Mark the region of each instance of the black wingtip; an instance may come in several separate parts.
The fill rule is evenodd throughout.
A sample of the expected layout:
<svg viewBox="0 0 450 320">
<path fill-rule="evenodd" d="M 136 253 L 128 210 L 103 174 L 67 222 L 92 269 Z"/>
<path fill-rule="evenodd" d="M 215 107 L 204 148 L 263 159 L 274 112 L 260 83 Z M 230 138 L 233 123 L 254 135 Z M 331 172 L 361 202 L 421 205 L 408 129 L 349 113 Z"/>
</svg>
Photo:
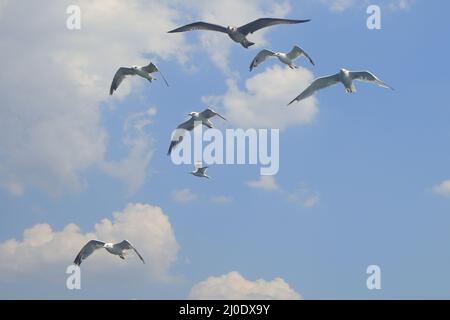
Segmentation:
<svg viewBox="0 0 450 320">
<path fill-rule="evenodd" d="M 172 151 L 173 151 L 174 146 L 175 145 L 171 144 L 168 150 L 167 155 L 167 156 L 171 156 Z"/>
<path fill-rule="evenodd" d="M 166 33 L 177 33 L 182 31 L 178 30 L 181 28 L 177 28 L 172 30 L 171 30 Z"/>
</svg>

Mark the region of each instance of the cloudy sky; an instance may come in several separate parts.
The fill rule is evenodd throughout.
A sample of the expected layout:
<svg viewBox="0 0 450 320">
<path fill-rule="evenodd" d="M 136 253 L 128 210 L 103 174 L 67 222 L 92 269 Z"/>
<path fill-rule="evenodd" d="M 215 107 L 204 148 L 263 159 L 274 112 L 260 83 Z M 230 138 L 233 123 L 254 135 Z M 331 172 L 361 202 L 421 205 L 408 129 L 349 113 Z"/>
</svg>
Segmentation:
<svg viewBox="0 0 450 320">
<path fill-rule="evenodd" d="M 179 1 L 139 0 L 53 1 L 0 0 L 0 57 L 3 62 L 0 83 L 0 298 L 75 298 L 171 299 L 258 298 L 280 299 L 355 298 L 449 298 L 450 290 L 448 271 L 450 267 L 450 155 L 447 147 L 450 131 L 447 97 L 450 47 L 444 40 L 447 36 L 449 3 L 440 1 L 398 0 L 361 1 L 351 0 L 257 0 L 245 1 L 187 0 Z M 197 179 L 187 174 L 193 166 L 175 166 L 166 155 L 172 130 L 192 111 L 200 111 L 209 104 L 226 116 L 229 121 L 214 120 L 220 128 L 280 128 L 280 172 L 275 176 L 260 177 L 258 165 L 218 165 L 210 168 L 211 180 Z M 312 19 L 308 24 L 270 28 L 249 36 L 257 44 L 248 51 L 221 34 L 210 33 L 166 34 L 168 30 L 199 19 L 226 25 L 241 25 L 261 16 Z M 356 95 L 346 95 L 342 87 L 334 87 L 291 107 L 285 107 L 314 77 L 334 73 L 343 67 L 353 70 L 369 69 L 397 90 L 393 92 L 358 82 Z M 82 290 L 66 290 L 66 270 L 85 241 L 95 238 L 112 242 L 129 239 L 148 261 L 144 266 L 133 256 L 125 262 L 100 250 L 82 265 Z M 126 79 L 113 98 L 108 95 L 111 80 L 118 66 L 145 65 L 150 59 L 160 65 L 171 85 L 168 89 L 160 79 L 150 85 L 141 79 Z M 295 43 L 306 49 L 316 62 L 316 68 L 299 59 L 300 69 L 294 71 L 272 60 L 249 72 L 248 65 L 261 48 L 288 52 Z M 379 4 L 382 14 L 382 30 L 369 30 L 366 25 L 368 4 Z M 378 265 L 382 273 L 382 290 L 367 290 L 367 266 Z M 81 30 L 69 30 L 66 26 L 69 5 L 81 7 Z"/>
</svg>

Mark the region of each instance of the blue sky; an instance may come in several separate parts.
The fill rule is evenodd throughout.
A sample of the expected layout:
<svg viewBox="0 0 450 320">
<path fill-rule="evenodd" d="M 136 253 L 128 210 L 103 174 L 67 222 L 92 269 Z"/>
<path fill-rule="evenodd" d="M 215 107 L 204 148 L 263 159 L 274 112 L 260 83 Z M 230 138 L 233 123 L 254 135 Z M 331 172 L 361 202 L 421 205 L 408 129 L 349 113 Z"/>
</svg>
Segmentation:
<svg viewBox="0 0 450 320">
<path fill-rule="evenodd" d="M 0 108 L 3 136 L 0 140 L 0 253 L 0 298 L 214 298 L 221 287 L 224 297 L 254 297 L 257 293 L 273 298 L 338 299 L 449 298 L 448 282 L 450 231 L 450 187 L 445 183 L 450 177 L 447 120 L 450 114 L 445 97 L 449 84 L 447 58 L 450 52 L 446 34 L 450 23 L 446 16 L 450 5 L 442 1 L 378 1 L 382 11 L 382 30 L 367 30 L 367 3 L 360 1 L 251 1 L 245 5 L 233 0 L 223 8 L 218 1 L 159 2 L 134 0 L 127 3 L 101 1 L 92 6 L 86 1 L 48 2 L 34 9 L 39 14 L 19 22 L 14 16 L 31 3 L 23 1 L 5 1 L 0 4 L 1 38 L 7 49 L 0 55 L 4 61 L 13 61 L 2 74 L 0 90 L 5 99 Z M 214 107 L 230 119 L 226 124 L 216 119 L 219 128 L 256 127 L 274 120 L 273 128 L 280 128 L 280 172 L 264 182 L 276 185 L 270 190 L 248 186 L 248 181 L 259 181 L 259 166 L 211 166 L 211 180 L 197 179 L 187 174 L 192 166 L 174 166 L 166 154 L 172 130 L 192 111 L 202 111 L 213 96 Z M 165 34 L 172 28 L 196 20 L 242 24 L 260 15 L 313 19 L 309 24 L 276 27 L 248 37 L 262 44 L 248 51 L 219 34 Z M 148 258 L 145 267 L 132 257 L 126 262 L 99 252 L 82 264 L 82 291 L 67 291 L 65 271 L 86 239 L 103 236 L 112 242 L 125 235 Z M 393 92 L 358 82 L 356 95 L 347 95 L 341 86 L 322 91 L 306 102 L 285 107 L 313 77 L 335 73 L 342 67 L 352 70 L 368 69 L 395 88 Z M 156 61 L 172 85 L 168 88 L 159 80 L 150 85 L 138 79 L 125 80 L 116 98 L 107 96 L 111 78 L 119 65 L 144 64 L 149 59 Z M 301 46 L 316 60 L 316 68 L 299 59 L 300 70 L 293 71 L 271 60 L 249 73 L 248 64 L 262 47 L 287 52 L 295 43 Z M 82 11 L 82 30 L 70 31 L 65 28 L 66 6 L 78 3 Z M 240 110 L 228 100 L 238 89 L 244 95 L 249 114 L 259 114 L 257 119 L 237 119 Z M 382 290 L 368 291 L 366 267 L 375 264 L 382 270 Z M 70 243 L 60 243 L 55 235 L 72 223 L 79 227 Z M 23 231 L 46 223 L 51 229 L 37 228 L 26 242 Z M 151 230 L 142 229 L 134 214 L 138 210 Z M 265 91 L 273 93 L 274 101 L 264 101 Z M 244 283 L 253 286 L 251 292 L 239 291 Z M 118 228 L 102 224 L 106 218 Z M 152 22 L 138 19 L 150 14 Z M 274 112 L 287 113 L 274 119 Z M 295 83 L 281 81 L 291 76 Z M 305 204 L 313 196 L 312 206 Z"/>
</svg>

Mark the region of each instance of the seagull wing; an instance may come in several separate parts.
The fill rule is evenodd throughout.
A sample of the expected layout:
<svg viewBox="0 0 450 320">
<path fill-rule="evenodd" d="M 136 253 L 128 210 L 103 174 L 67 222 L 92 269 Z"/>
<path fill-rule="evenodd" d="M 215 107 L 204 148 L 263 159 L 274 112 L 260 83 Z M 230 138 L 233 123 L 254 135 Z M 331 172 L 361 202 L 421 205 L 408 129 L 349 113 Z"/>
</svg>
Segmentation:
<svg viewBox="0 0 450 320">
<path fill-rule="evenodd" d="M 195 125 L 195 121 L 191 118 L 181 124 L 180 124 L 174 132 L 172 136 L 170 145 L 168 150 L 167 155 L 170 155 L 175 147 L 180 143 L 181 143 L 184 137 L 184 135 L 187 131 L 191 131 L 194 129 Z"/>
<path fill-rule="evenodd" d="M 291 105 L 293 102 L 302 100 L 307 98 L 314 94 L 317 91 L 334 85 L 340 82 L 340 78 L 339 74 L 336 74 L 331 76 L 323 77 L 316 79 L 313 83 L 291 102 L 287 105 Z"/>
<path fill-rule="evenodd" d="M 204 166 L 206 167 L 199 168 L 197 169 L 198 173 L 203 174 L 205 174 L 208 168 L 208 166 Z"/>
<path fill-rule="evenodd" d="M 373 83 L 385 88 L 393 90 L 393 88 L 392 88 L 379 79 L 374 75 L 370 72 L 366 71 L 362 71 L 360 72 L 350 72 L 350 76 L 352 80 L 356 80 L 368 82 Z"/>
<path fill-rule="evenodd" d="M 141 68 L 144 71 L 150 74 L 152 73 L 159 72 L 165 83 L 166 83 L 167 87 L 169 87 L 169 85 L 165 77 L 158 67 L 153 63 L 151 61 L 150 64 L 146 66 Z"/>
<path fill-rule="evenodd" d="M 260 51 L 253 60 L 250 66 L 250 71 L 251 71 L 256 67 L 263 62 L 269 57 L 274 56 L 275 54 L 274 52 L 266 49 L 265 49 L 261 51 Z"/>
<path fill-rule="evenodd" d="M 145 262 L 143 258 L 140 254 L 130 242 L 126 240 L 123 240 L 123 241 L 114 245 L 114 247 L 118 248 L 122 250 L 133 250 L 138 256 L 145 265 Z"/>
<path fill-rule="evenodd" d="M 295 45 L 291 51 L 287 54 L 287 57 L 292 60 L 296 59 L 297 58 L 302 55 L 303 55 L 310 61 L 312 65 L 315 65 L 314 61 L 311 58 L 302 48 L 296 45 Z"/>
<path fill-rule="evenodd" d="M 74 264 L 78 266 L 81 265 L 82 261 L 86 259 L 89 256 L 96 250 L 104 247 L 105 243 L 97 240 L 91 240 L 83 247 L 76 257 L 74 261 Z"/>
<path fill-rule="evenodd" d="M 213 110 L 209 108 L 203 111 L 199 114 L 201 118 L 209 119 L 215 116 L 218 116 L 224 120 L 226 120 L 226 118 L 221 115 Z"/>
<path fill-rule="evenodd" d="M 173 33 L 191 31 L 201 30 L 214 31 L 220 32 L 227 33 L 227 29 L 224 27 L 219 25 L 203 22 L 195 22 L 170 31 L 167 33 Z"/>
<path fill-rule="evenodd" d="M 125 77 L 131 75 L 135 75 L 136 73 L 136 71 L 132 68 L 122 67 L 118 69 L 113 79 L 110 89 L 110 95 L 112 95 L 118 88 L 121 83 Z"/>
<path fill-rule="evenodd" d="M 280 24 L 295 24 L 308 22 L 311 20 L 294 20 L 288 19 L 268 18 L 261 18 L 240 27 L 238 29 L 239 32 L 245 35 L 247 35 L 256 31 L 263 28 Z"/>
</svg>

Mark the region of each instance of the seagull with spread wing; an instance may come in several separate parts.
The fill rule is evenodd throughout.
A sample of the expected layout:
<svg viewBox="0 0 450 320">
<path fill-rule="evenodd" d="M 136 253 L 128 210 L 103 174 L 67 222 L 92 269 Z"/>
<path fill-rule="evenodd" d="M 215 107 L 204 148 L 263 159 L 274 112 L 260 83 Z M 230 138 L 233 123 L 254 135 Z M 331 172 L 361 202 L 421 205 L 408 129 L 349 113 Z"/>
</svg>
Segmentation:
<svg viewBox="0 0 450 320">
<path fill-rule="evenodd" d="M 293 20 L 289 19 L 267 18 L 261 18 L 240 27 L 226 27 L 219 25 L 209 23 L 205 22 L 198 22 L 192 23 L 176 29 L 169 31 L 169 33 L 186 32 L 186 31 L 203 30 L 220 32 L 226 34 L 234 41 L 241 44 L 243 47 L 248 48 L 255 44 L 246 38 L 248 34 L 251 34 L 258 30 L 268 27 L 280 24 L 295 24 L 308 22 L 311 20 Z"/>
<path fill-rule="evenodd" d="M 112 243 L 106 243 L 101 241 L 95 240 L 91 240 L 83 247 L 76 257 L 74 261 L 74 265 L 80 266 L 83 260 L 90 256 L 96 250 L 104 248 L 110 253 L 118 256 L 123 260 L 127 254 L 129 250 L 133 250 L 138 256 L 145 265 L 145 261 L 139 253 L 129 241 L 125 240 L 119 243 L 114 244 Z"/>
<path fill-rule="evenodd" d="M 125 77 L 129 76 L 133 76 L 137 75 L 148 80 L 150 82 L 157 79 L 150 74 L 157 72 L 160 73 L 167 86 L 170 86 L 164 76 L 159 69 L 154 63 L 150 62 L 150 64 L 146 66 L 142 67 L 137 66 L 129 67 L 122 67 L 118 69 L 113 79 L 110 89 L 110 95 L 112 95 L 118 88 L 122 82 Z"/>
<path fill-rule="evenodd" d="M 209 128 L 213 128 L 213 123 L 209 120 L 216 115 L 224 120 L 227 120 L 223 116 L 213 110 L 209 108 L 201 112 L 191 112 L 187 115 L 191 116 L 188 120 L 179 125 L 172 135 L 171 143 L 167 154 L 170 155 L 175 147 L 182 142 L 184 135 L 187 131 L 191 131 L 198 125 L 203 125 Z"/>
<path fill-rule="evenodd" d="M 195 176 L 197 177 L 210 179 L 211 177 L 207 175 L 206 176 L 206 172 L 208 168 L 208 166 L 204 166 L 206 167 L 197 167 L 195 171 L 189 172 L 190 174 Z"/>
<path fill-rule="evenodd" d="M 299 46 L 295 45 L 289 53 L 275 52 L 265 49 L 259 52 L 252 62 L 250 66 L 250 71 L 251 71 L 260 64 L 264 62 L 267 58 L 271 57 L 275 57 L 279 59 L 283 63 L 288 65 L 292 69 L 297 69 L 299 66 L 294 65 L 293 61 L 301 56 L 305 56 L 310 62 L 314 66 L 315 64 L 309 55 L 301 48 Z"/>
<path fill-rule="evenodd" d="M 345 69 L 341 69 L 340 72 L 334 75 L 318 78 L 312 82 L 313 83 L 298 96 L 287 105 L 291 105 L 294 101 L 300 101 L 309 97 L 319 90 L 341 83 L 343 84 L 347 93 L 352 93 L 356 92 L 356 88 L 353 83 L 354 80 L 362 81 L 372 83 L 377 85 L 381 87 L 393 90 L 392 88 L 382 81 L 369 71 L 350 71 Z"/>
</svg>

